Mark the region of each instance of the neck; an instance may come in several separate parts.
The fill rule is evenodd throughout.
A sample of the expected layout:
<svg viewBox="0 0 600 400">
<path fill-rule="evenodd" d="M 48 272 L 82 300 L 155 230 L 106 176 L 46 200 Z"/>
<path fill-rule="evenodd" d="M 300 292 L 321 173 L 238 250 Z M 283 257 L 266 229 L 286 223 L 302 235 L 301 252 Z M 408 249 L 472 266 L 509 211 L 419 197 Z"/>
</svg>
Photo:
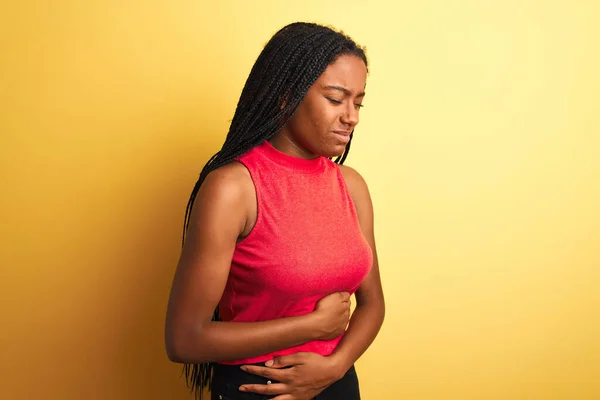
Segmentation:
<svg viewBox="0 0 600 400">
<path fill-rule="evenodd" d="M 306 159 L 314 159 L 318 157 L 317 155 L 307 150 L 300 145 L 292 139 L 287 131 L 282 130 L 273 136 L 269 141 L 272 146 L 276 149 L 281 152 L 292 156 L 301 158 Z"/>
</svg>

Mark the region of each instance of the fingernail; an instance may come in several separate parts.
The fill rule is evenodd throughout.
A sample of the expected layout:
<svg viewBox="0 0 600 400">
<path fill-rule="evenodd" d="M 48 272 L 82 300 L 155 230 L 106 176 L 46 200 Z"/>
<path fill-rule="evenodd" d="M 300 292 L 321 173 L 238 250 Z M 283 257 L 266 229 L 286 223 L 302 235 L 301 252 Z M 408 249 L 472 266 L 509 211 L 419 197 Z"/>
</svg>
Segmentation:
<svg viewBox="0 0 600 400">
<path fill-rule="evenodd" d="M 274 363 L 273 360 L 267 360 L 269 361 L 265 362 L 265 364 L 267 367 L 271 367 L 273 364 Z"/>
<path fill-rule="evenodd" d="M 247 372 L 247 367 L 243 366 L 239 368 L 241 369 L 241 370 L 245 372 Z"/>
<path fill-rule="evenodd" d="M 239 389 L 239 391 L 245 392 L 246 390 L 247 389 L 243 386 L 240 386 Z"/>
</svg>

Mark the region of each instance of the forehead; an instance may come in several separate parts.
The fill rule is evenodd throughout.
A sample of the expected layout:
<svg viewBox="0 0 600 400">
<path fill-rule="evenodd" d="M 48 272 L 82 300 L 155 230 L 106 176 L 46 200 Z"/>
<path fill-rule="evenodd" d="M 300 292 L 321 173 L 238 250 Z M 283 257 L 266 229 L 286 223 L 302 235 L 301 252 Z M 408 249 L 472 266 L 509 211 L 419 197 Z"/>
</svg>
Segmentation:
<svg viewBox="0 0 600 400">
<path fill-rule="evenodd" d="M 360 91 L 364 90 L 366 84 L 367 70 L 365 63 L 358 56 L 352 55 L 344 55 L 339 57 L 336 61 L 328 66 L 317 81 L 319 84 L 330 85 L 337 85 L 342 86 L 352 91 Z"/>
</svg>

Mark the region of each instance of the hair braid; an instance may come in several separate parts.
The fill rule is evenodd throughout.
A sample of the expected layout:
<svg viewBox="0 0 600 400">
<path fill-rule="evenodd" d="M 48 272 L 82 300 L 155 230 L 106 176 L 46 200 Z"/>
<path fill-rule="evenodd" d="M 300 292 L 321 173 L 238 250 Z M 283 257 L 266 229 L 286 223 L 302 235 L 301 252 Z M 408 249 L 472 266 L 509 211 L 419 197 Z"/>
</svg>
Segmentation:
<svg viewBox="0 0 600 400">
<path fill-rule="evenodd" d="M 182 243 L 184 243 L 197 193 L 209 173 L 233 161 L 238 157 L 269 139 L 279 131 L 294 114 L 310 88 L 328 66 L 342 55 L 351 54 L 358 56 L 368 66 L 365 51 L 346 35 L 331 28 L 312 23 L 296 22 L 281 28 L 266 44 L 253 66 L 239 98 L 223 147 L 206 162 L 190 195 L 185 212 Z M 202 399 L 203 388 L 211 389 L 212 363 L 186 364 L 183 370 L 187 384 L 197 399 Z M 350 139 L 343 154 L 334 161 L 342 165 L 348 154 L 353 135 L 351 132 Z M 213 320 L 220 320 L 218 306 L 213 314 Z"/>
</svg>

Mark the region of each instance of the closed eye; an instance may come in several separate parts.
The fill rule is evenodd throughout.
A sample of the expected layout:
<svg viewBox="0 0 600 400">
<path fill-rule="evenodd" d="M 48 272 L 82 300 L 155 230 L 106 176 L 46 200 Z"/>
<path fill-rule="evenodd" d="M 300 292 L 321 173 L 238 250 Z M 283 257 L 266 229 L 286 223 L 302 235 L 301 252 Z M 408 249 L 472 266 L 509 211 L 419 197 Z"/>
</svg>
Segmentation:
<svg viewBox="0 0 600 400">
<path fill-rule="evenodd" d="M 331 103 L 338 105 L 342 104 L 342 101 L 336 100 L 332 98 L 326 97 Z M 364 106 L 361 104 L 355 104 L 355 108 L 358 109 L 362 108 Z"/>
</svg>

